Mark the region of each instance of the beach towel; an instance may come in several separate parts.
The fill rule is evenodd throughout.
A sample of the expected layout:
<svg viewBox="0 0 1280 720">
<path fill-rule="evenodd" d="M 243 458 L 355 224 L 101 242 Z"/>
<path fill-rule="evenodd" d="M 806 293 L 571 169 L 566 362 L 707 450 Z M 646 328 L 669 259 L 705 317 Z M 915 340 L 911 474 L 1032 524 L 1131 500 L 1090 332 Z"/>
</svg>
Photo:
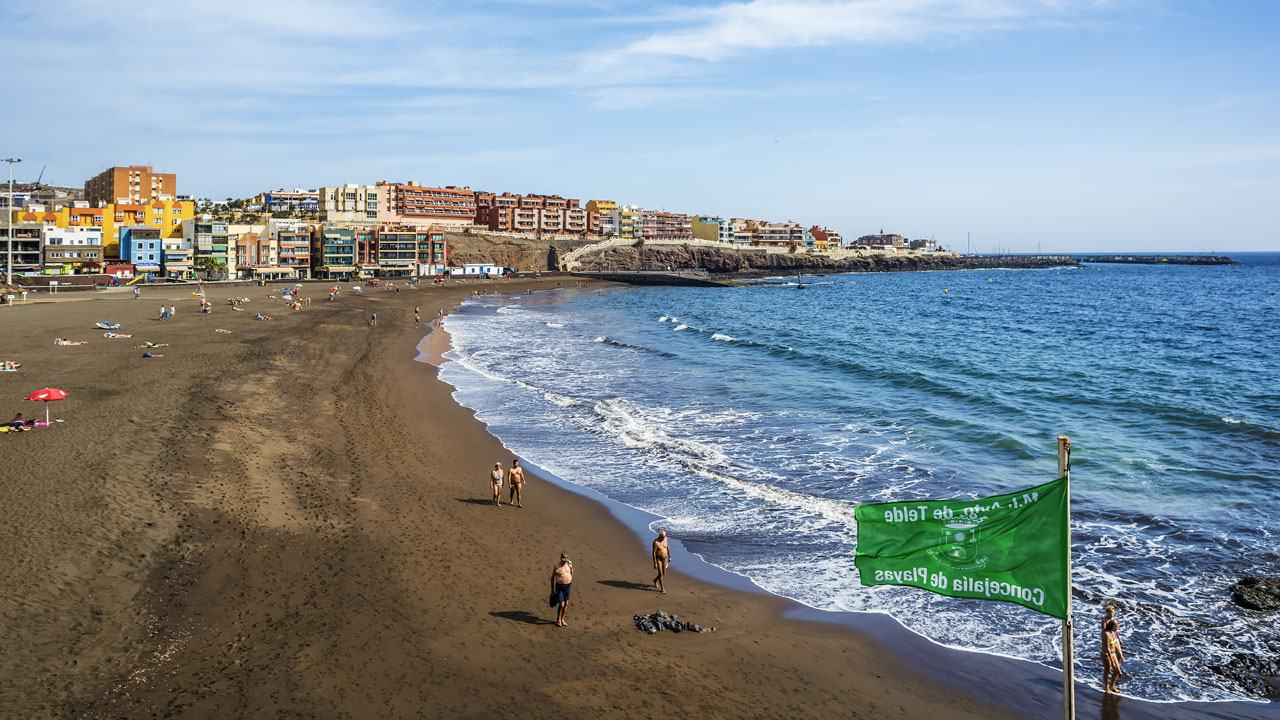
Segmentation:
<svg viewBox="0 0 1280 720">
<path fill-rule="evenodd" d="M 122 325 L 119 323 L 110 323 L 106 321 L 101 321 L 96 323 L 95 327 L 99 329 L 108 330 L 112 330 L 119 329 Z"/>
</svg>

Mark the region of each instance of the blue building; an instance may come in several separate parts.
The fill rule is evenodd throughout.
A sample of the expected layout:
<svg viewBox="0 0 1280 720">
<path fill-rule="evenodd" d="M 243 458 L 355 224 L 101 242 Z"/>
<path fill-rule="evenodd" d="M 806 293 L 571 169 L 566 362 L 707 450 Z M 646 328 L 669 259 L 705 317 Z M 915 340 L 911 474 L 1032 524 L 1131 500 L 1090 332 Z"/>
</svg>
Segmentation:
<svg viewBox="0 0 1280 720">
<path fill-rule="evenodd" d="M 256 205 L 269 212 L 284 211 L 296 211 L 311 212 L 319 210 L 318 191 L 296 189 L 292 191 L 279 190 L 263 193 L 254 199 Z"/>
<path fill-rule="evenodd" d="M 136 273 L 159 273 L 163 265 L 163 245 L 160 235 L 160 228 L 145 226 L 130 226 L 121 229 L 119 233 L 119 250 L 121 259 L 133 265 Z"/>
</svg>

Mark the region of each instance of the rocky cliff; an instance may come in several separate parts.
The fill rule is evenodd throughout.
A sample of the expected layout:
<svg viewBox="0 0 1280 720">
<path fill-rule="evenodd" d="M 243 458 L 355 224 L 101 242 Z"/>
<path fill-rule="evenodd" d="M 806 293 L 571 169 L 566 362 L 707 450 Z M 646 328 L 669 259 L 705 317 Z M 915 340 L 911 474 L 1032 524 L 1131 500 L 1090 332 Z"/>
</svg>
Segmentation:
<svg viewBox="0 0 1280 720">
<path fill-rule="evenodd" d="M 531 238 L 518 238 L 480 232 L 449 231 L 444 233 L 449 250 L 450 264 L 456 266 L 475 263 L 493 263 L 501 266 L 514 268 L 520 271 L 545 271 L 558 269 L 557 251 L 561 253 L 597 240 L 593 237 L 585 241 L 558 238 L 554 241 Z"/>
</svg>

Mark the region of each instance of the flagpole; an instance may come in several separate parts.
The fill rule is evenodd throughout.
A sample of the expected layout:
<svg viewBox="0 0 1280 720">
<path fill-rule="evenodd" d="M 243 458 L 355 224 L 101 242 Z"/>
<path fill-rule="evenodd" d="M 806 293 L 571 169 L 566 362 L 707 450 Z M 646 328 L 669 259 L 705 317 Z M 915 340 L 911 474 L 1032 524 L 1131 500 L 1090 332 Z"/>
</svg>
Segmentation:
<svg viewBox="0 0 1280 720">
<path fill-rule="evenodd" d="M 1066 436 L 1057 436 L 1058 462 L 1058 476 L 1066 478 L 1066 526 L 1065 530 L 1066 542 L 1066 611 L 1062 623 L 1063 681 L 1064 703 L 1064 720 L 1075 720 L 1073 632 L 1070 532 L 1070 439 Z"/>
</svg>

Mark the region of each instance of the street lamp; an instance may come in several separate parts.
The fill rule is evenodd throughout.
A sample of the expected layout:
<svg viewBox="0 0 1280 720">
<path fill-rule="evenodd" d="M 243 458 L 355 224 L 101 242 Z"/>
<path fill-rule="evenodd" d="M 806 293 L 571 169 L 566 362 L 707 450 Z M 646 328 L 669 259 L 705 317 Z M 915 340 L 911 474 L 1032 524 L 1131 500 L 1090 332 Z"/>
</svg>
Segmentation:
<svg viewBox="0 0 1280 720">
<path fill-rule="evenodd" d="M 6 286 L 12 285 L 12 239 L 13 195 L 13 164 L 21 161 L 21 159 L 11 158 L 4 158 L 0 160 L 9 163 L 8 198 L 8 205 L 6 209 L 7 240 L 6 261 Z"/>
</svg>

